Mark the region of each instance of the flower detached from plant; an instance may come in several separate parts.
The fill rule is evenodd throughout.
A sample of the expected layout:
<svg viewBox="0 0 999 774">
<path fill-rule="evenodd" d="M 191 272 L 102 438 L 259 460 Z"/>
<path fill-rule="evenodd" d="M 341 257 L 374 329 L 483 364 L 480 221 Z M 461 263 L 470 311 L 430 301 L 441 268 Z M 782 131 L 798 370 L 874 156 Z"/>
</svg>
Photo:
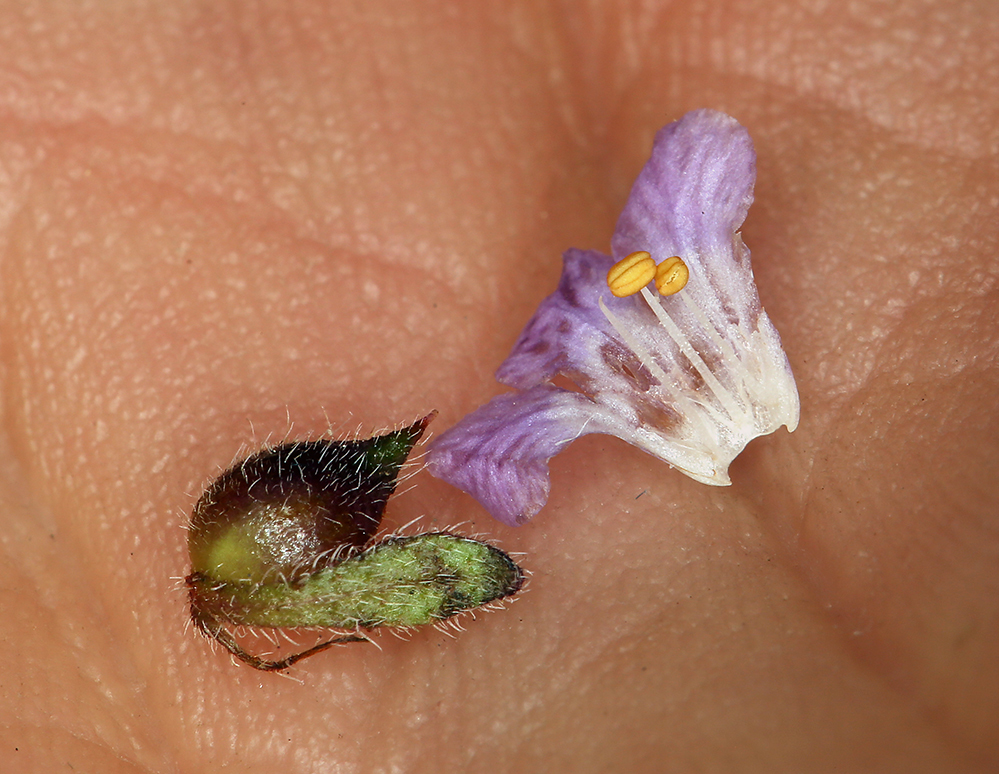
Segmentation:
<svg viewBox="0 0 999 774">
<path fill-rule="evenodd" d="M 616 436 L 665 461 L 698 482 L 729 485 L 728 466 L 750 440 L 785 426 L 793 432 L 799 419 L 799 399 L 794 379 L 777 331 L 760 304 L 747 250 L 738 232 L 750 206 L 755 178 L 755 154 L 749 134 L 735 119 L 716 111 L 698 110 L 658 131 L 651 156 L 635 183 L 611 241 L 613 257 L 594 251 L 567 250 L 558 289 L 541 303 L 495 377 L 515 390 L 498 396 L 443 433 L 429 448 L 429 471 L 477 498 L 497 519 L 514 526 L 528 521 L 545 505 L 550 490 L 548 460 L 581 435 L 597 432 Z"/>
</svg>

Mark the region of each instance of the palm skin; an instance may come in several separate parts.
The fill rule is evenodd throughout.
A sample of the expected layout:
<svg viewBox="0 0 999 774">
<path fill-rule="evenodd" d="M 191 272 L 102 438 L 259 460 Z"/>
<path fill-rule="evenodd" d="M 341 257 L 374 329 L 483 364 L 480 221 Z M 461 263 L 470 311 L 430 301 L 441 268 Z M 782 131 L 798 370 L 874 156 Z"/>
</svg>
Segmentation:
<svg viewBox="0 0 999 774">
<path fill-rule="evenodd" d="M 4 770 L 195 771 L 571 771 L 976 770 L 999 758 L 996 453 L 997 96 L 994 9 L 988 2 L 804 7 L 797 3 L 558 4 L 180 4 L 137 10 L 2 4 L 2 251 L 3 539 L 0 755 Z M 744 230 L 763 302 L 781 333 L 802 393 L 802 426 L 754 442 L 732 467 L 732 488 L 699 485 L 613 438 L 585 437 L 554 461 L 551 502 L 529 526 L 511 530 L 490 519 L 472 500 L 422 473 L 388 505 L 387 522 L 488 533 L 534 573 L 527 592 L 505 612 L 477 617 L 456 640 L 432 630 L 334 650 L 296 666 L 293 680 L 236 666 L 187 628 L 185 521 L 203 485 L 222 468 L 270 438 L 385 429 L 438 408 L 443 428 L 499 390 L 491 376 L 536 305 L 555 285 L 566 246 L 602 249 L 657 127 L 702 105 L 728 111 L 749 128 L 758 151 L 757 197 Z"/>
</svg>

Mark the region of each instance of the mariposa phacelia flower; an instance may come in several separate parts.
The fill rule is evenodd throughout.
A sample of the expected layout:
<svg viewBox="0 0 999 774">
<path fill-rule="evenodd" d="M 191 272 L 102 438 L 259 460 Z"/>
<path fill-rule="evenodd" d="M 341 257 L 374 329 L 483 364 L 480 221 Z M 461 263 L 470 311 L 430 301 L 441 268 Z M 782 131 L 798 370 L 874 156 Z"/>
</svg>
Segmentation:
<svg viewBox="0 0 999 774">
<path fill-rule="evenodd" d="M 748 132 L 733 118 L 718 112 L 700 109 L 659 131 L 651 156 L 634 185 L 611 242 L 613 258 L 594 251 L 567 250 L 559 287 L 538 308 L 495 377 L 517 391 L 498 396 L 460 421 L 431 444 L 428 463 L 431 473 L 473 495 L 498 519 L 510 525 L 522 524 L 543 508 L 549 493 L 548 460 L 581 434 L 612 434 L 663 460 L 699 482 L 729 485 L 728 466 L 750 440 L 785 426 L 793 432 L 799 419 L 799 400 L 794 379 L 776 329 L 761 306 L 751 270 L 749 253 L 738 232 L 750 205 L 755 177 L 755 155 Z M 572 384 L 573 390 L 554 384 L 556 376 Z"/>
</svg>

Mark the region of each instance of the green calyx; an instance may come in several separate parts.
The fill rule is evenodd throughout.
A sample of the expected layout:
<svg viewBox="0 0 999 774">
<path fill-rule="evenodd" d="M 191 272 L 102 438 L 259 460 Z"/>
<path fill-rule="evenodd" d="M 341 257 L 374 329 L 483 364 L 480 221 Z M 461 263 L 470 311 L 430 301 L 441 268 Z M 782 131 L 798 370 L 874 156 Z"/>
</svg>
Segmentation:
<svg viewBox="0 0 999 774">
<path fill-rule="evenodd" d="M 265 582 L 281 577 L 293 579 L 337 557 L 339 550 L 363 547 L 377 529 L 403 463 L 434 415 L 430 415 L 407 428 L 368 439 L 343 441 L 321 440 L 288 444 L 261 452 L 226 471 L 209 486 L 196 505 L 191 522 L 188 542 L 193 571 L 213 580 L 224 582 L 242 581 Z"/>
</svg>

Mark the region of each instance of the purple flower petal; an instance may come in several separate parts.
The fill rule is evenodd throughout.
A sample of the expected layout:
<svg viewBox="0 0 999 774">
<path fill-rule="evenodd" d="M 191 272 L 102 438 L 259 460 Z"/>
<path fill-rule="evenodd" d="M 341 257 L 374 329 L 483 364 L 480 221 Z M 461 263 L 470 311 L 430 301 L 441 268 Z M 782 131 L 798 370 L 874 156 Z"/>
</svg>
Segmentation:
<svg viewBox="0 0 999 774">
<path fill-rule="evenodd" d="M 697 111 L 658 132 L 651 158 L 636 181 L 611 243 L 616 258 L 644 249 L 659 263 L 676 254 L 687 265 L 691 278 L 680 292 L 665 298 L 645 287 L 639 294 L 617 299 L 607 287 L 607 274 L 615 259 L 590 251 L 568 250 L 558 290 L 542 302 L 497 373 L 498 380 L 521 391 L 499 396 L 455 425 L 432 444 L 429 454 L 430 472 L 472 494 L 499 519 L 509 524 L 524 523 L 544 505 L 549 491 L 547 460 L 579 435 L 595 432 L 617 435 L 705 484 L 728 485 L 727 467 L 751 439 L 785 426 L 792 431 L 798 423 L 798 394 L 777 332 L 759 303 L 747 251 L 738 233 L 752 198 L 756 162 L 749 135 L 733 118 L 711 111 Z M 553 378 L 571 388 L 553 386 Z"/>
<path fill-rule="evenodd" d="M 548 460 L 573 440 L 586 432 L 606 432 L 606 429 L 585 429 L 595 420 L 595 406 L 585 396 L 542 383 L 525 391 L 500 395 L 468 416 L 434 442 L 427 464 L 431 473 L 472 494 L 498 519 L 512 526 L 522 524 L 536 514 L 547 501 L 549 490 Z"/>
<path fill-rule="evenodd" d="M 585 367 L 599 358 L 600 348 L 617 339 L 606 334 L 607 320 L 593 300 L 601 295 L 615 307 L 630 299 L 615 299 L 607 289 L 606 276 L 613 263 L 609 257 L 597 252 L 571 249 L 564 255 L 563 270 L 557 290 L 543 301 L 521 334 L 510 355 L 501 365 L 496 374 L 497 380 L 509 386 L 524 389 L 544 382 L 557 374 L 570 372 Z"/>
<path fill-rule="evenodd" d="M 752 201 L 755 178 L 755 155 L 749 133 L 734 119 L 717 111 L 699 110 L 688 114 L 682 119 L 661 129 L 656 136 L 651 157 L 639 175 L 619 219 L 611 245 L 615 261 L 638 249 L 664 257 L 678 255 L 682 257 L 730 248 L 733 235 L 742 224 Z"/>
<path fill-rule="evenodd" d="M 743 325 L 753 327 L 761 310 L 748 253 L 738 233 L 753 199 L 755 176 L 755 154 L 749 133 L 733 118 L 717 111 L 698 110 L 659 130 L 655 139 L 651 156 L 637 178 L 610 243 L 615 261 L 637 250 L 647 250 L 660 261 L 672 255 L 681 256 L 689 268 L 692 277 L 682 295 L 707 314 L 714 327 L 725 328 L 737 320 Z M 680 296 L 660 299 L 669 312 L 687 318 Z"/>
</svg>

